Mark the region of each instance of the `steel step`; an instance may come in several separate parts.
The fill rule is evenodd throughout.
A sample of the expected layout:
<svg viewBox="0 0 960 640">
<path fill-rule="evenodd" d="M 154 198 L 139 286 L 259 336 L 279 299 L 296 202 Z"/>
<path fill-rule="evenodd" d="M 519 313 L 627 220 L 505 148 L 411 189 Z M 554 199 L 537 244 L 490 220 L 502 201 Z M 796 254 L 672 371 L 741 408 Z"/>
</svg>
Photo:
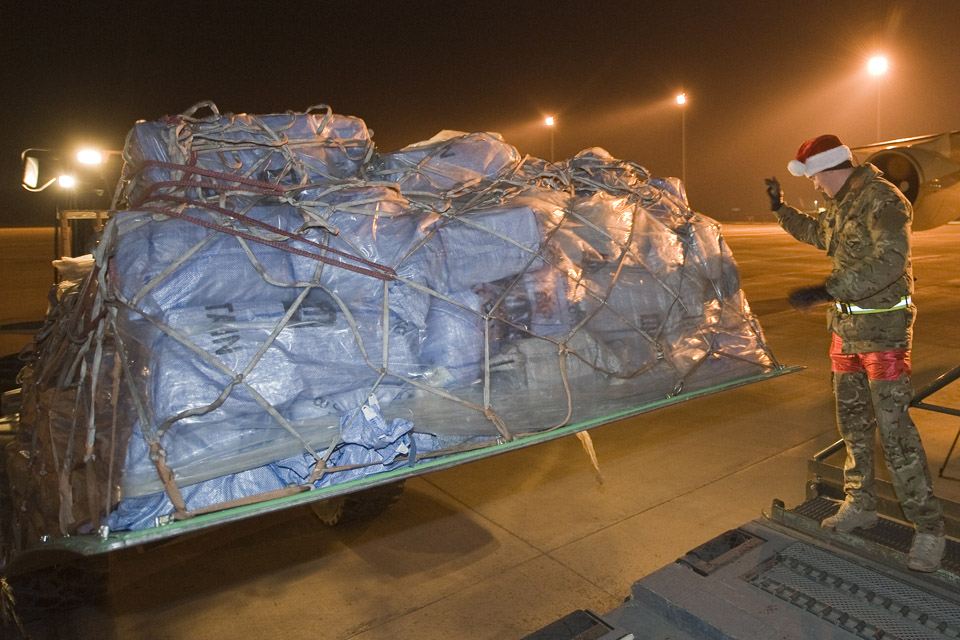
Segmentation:
<svg viewBox="0 0 960 640">
<path fill-rule="evenodd" d="M 880 547 L 907 555 L 909 550 L 914 532 L 912 526 L 881 516 L 876 526 L 866 530 L 858 528 L 846 534 Z M 840 503 L 825 497 L 817 496 L 788 511 L 799 516 L 815 521 L 818 526 L 826 518 L 833 515 L 839 509 Z M 946 544 L 946 554 L 941 563 L 941 569 L 960 576 L 960 543 L 947 537 Z"/>
</svg>

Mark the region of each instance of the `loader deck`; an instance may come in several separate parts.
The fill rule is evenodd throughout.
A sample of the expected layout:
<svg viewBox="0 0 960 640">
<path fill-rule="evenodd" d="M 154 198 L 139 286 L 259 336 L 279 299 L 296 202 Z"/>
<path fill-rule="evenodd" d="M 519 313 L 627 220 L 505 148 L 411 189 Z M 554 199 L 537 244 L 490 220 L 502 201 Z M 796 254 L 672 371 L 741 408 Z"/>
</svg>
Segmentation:
<svg viewBox="0 0 960 640">
<path fill-rule="evenodd" d="M 625 639 L 708 638 L 712 639 L 793 638 L 960 638 L 960 543 L 948 538 L 947 553 L 940 570 L 930 575 L 909 571 L 905 565 L 913 529 L 886 516 L 874 528 L 846 533 L 820 529 L 820 521 L 835 512 L 839 503 L 819 495 L 792 509 L 775 500 L 770 514 L 721 535 L 633 584 L 631 596 L 622 606 L 602 616 L 582 611 L 566 616 L 567 624 L 581 623 L 576 634 L 563 636 L 560 625 L 528 635 L 527 640 L 582 638 Z M 587 625 L 585 615 L 594 617 L 593 625 Z"/>
</svg>

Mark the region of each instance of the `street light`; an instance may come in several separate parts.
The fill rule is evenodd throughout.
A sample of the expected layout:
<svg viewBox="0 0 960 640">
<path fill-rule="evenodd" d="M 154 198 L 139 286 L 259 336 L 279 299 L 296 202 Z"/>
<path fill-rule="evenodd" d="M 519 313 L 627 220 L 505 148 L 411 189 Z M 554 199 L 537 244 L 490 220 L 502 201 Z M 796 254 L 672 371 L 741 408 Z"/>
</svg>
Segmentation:
<svg viewBox="0 0 960 640">
<path fill-rule="evenodd" d="M 680 107 L 681 115 L 681 149 L 682 163 L 681 180 L 686 186 L 686 178 L 685 174 L 686 168 L 686 148 L 685 117 L 687 100 L 687 96 L 686 92 L 681 92 L 676 97 L 676 104 Z"/>
<path fill-rule="evenodd" d="M 869 59 L 867 65 L 868 71 L 870 75 L 877 76 L 883 75 L 888 69 L 888 60 L 883 56 L 878 55 Z"/>
<path fill-rule="evenodd" d="M 554 136 L 555 120 L 554 116 L 547 116 L 544 121 L 546 126 L 550 128 L 550 162 L 553 163 L 554 161 Z"/>
<path fill-rule="evenodd" d="M 880 107 L 881 77 L 887 73 L 889 66 L 887 58 L 881 55 L 875 55 L 868 60 L 867 65 L 867 69 L 868 73 L 876 78 L 877 104 L 876 114 L 877 130 L 876 137 L 878 142 L 881 140 L 880 117 Z"/>
</svg>

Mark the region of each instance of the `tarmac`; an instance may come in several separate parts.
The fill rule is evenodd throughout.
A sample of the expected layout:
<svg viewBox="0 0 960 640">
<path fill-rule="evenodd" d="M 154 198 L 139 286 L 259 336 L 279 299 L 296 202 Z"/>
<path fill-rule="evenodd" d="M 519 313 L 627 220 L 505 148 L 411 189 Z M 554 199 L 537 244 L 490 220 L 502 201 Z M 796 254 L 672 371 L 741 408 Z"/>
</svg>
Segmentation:
<svg viewBox="0 0 960 640">
<path fill-rule="evenodd" d="M 774 225 L 725 225 L 723 232 L 740 268 L 743 287 L 779 363 L 805 367 L 798 372 L 636 416 L 591 430 L 604 482 L 599 482 L 578 440 L 572 436 L 410 479 L 398 504 L 372 521 L 332 529 L 319 524 L 308 508 L 297 508 L 172 540 L 160 546 L 111 554 L 109 594 L 100 605 L 65 611 L 27 626 L 32 638 L 194 639 L 311 637 L 338 640 L 474 638 L 520 638 L 579 608 L 607 612 L 626 599 L 634 582 L 724 531 L 761 517 L 776 498 L 792 506 L 804 501 L 807 459 L 836 440 L 827 351 L 829 340 L 822 309 L 805 315 L 791 309 L 784 298 L 792 288 L 822 282 L 829 269 L 823 253 L 795 241 Z M 915 385 L 920 388 L 960 363 L 960 342 L 956 318 L 960 311 L 959 224 L 914 234 L 915 301 L 919 308 L 913 355 Z M 914 409 L 940 497 L 960 502 L 960 452 L 955 452 L 942 477 L 937 474 L 960 427 L 960 418 Z M 959 382 L 931 397 L 930 402 L 960 407 Z"/>
</svg>

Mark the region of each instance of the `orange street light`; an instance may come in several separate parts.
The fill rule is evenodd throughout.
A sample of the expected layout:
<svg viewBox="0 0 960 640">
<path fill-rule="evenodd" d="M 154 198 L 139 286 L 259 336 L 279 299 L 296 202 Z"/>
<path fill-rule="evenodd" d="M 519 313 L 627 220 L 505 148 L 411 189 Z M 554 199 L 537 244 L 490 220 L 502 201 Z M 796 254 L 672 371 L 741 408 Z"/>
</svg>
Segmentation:
<svg viewBox="0 0 960 640">
<path fill-rule="evenodd" d="M 550 128 L 550 163 L 554 162 L 554 136 L 555 120 L 554 116 L 547 116 L 544 121 L 545 125 Z"/>
<path fill-rule="evenodd" d="M 684 184 L 686 184 L 686 137 L 685 116 L 686 112 L 687 96 L 686 92 L 682 92 L 676 95 L 676 102 L 681 111 L 681 157 L 682 162 L 681 179 Z"/>
<path fill-rule="evenodd" d="M 888 61 L 886 57 L 879 55 L 870 58 L 867 63 L 867 69 L 869 74 L 875 76 L 880 76 L 886 73 L 889 67 Z"/>
<path fill-rule="evenodd" d="M 876 78 L 877 102 L 876 115 L 877 131 L 876 135 L 877 141 L 881 141 L 880 114 L 880 99 L 881 89 L 880 80 L 882 76 L 886 74 L 889 68 L 889 64 L 887 58 L 882 55 L 876 55 L 867 60 L 867 69 L 868 73 Z"/>
</svg>

